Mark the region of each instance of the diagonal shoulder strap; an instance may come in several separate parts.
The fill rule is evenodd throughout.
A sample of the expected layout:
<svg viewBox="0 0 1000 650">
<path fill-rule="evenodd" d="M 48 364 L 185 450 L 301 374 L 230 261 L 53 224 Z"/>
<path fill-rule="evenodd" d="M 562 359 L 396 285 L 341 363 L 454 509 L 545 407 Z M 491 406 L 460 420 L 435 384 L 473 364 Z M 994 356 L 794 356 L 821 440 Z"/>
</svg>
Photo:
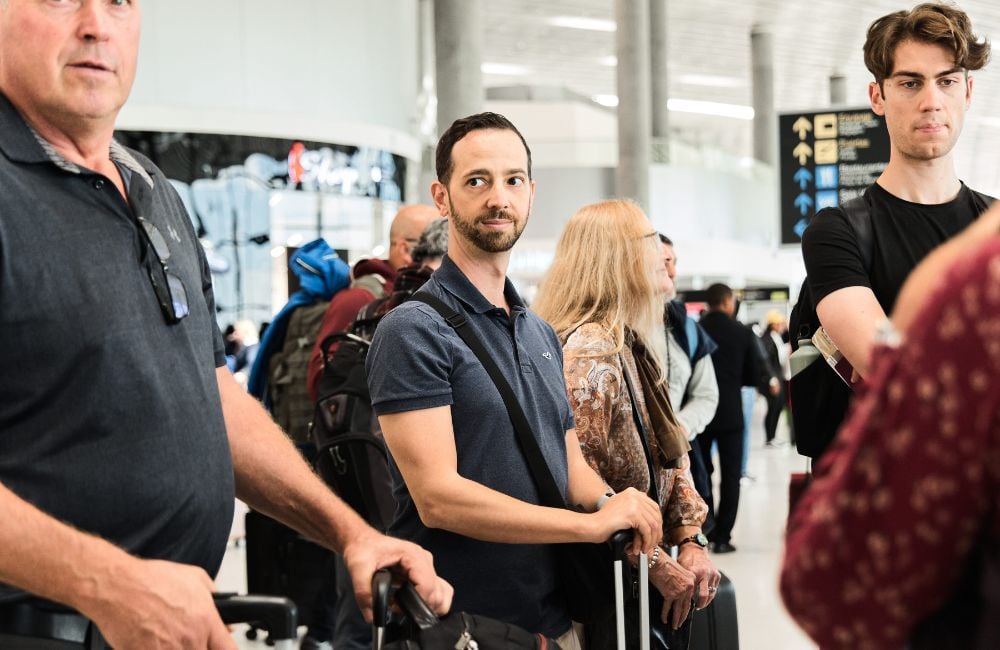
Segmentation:
<svg viewBox="0 0 1000 650">
<path fill-rule="evenodd" d="M 973 200 L 979 213 L 985 212 L 995 201 L 994 197 L 970 189 L 973 197 Z"/>
<path fill-rule="evenodd" d="M 650 487 L 648 494 L 653 501 L 659 504 L 659 491 L 657 483 L 657 477 L 648 440 L 648 434 L 638 409 L 638 403 L 635 388 L 624 359 L 624 355 L 619 354 L 622 365 L 622 373 L 631 400 L 633 418 L 636 425 L 644 453 L 650 480 Z"/>
<path fill-rule="evenodd" d="M 471 327 L 465 314 L 457 311 L 435 296 L 420 290 L 409 299 L 422 302 L 436 310 L 476 356 L 495 384 L 508 412 L 521 448 L 528 464 L 543 504 L 552 507 L 566 507 L 565 501 L 545 461 L 529 423 L 510 385 L 497 365 Z"/>
<path fill-rule="evenodd" d="M 840 206 L 853 230 L 861 253 L 865 270 L 870 275 L 872 270 L 874 243 L 872 229 L 871 211 L 864 194 L 844 202 Z"/>
</svg>

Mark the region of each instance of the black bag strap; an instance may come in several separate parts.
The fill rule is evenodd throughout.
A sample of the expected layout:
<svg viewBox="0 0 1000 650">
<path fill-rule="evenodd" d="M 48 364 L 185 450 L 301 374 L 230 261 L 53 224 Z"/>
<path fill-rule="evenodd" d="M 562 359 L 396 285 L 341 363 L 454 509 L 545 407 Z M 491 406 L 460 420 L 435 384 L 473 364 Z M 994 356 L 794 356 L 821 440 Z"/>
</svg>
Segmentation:
<svg viewBox="0 0 1000 650">
<path fill-rule="evenodd" d="M 436 310 L 441 317 L 452 327 L 481 363 L 495 384 L 508 412 L 518 440 L 531 472 L 543 504 L 547 506 L 565 508 L 566 504 L 546 463 L 527 419 L 510 385 L 497 365 L 471 327 L 465 314 L 457 311 L 435 296 L 425 292 L 417 292 L 410 298 L 424 303 Z"/>
<path fill-rule="evenodd" d="M 863 264 L 867 274 L 871 274 L 873 260 L 874 242 L 872 231 L 872 221 L 870 208 L 864 194 L 844 202 L 840 206 L 854 232 L 862 257 Z"/>
<path fill-rule="evenodd" d="M 872 268 L 874 249 L 874 239 L 872 229 L 872 220 L 871 209 L 866 198 L 867 190 L 864 194 L 844 202 L 840 206 L 855 234 L 862 257 L 865 270 L 870 276 Z M 995 198 L 970 189 L 974 204 L 979 214 L 986 211 L 994 202 Z"/>
<path fill-rule="evenodd" d="M 653 501 L 659 505 L 660 501 L 657 483 L 657 478 L 648 441 L 647 431 L 638 410 L 638 406 L 635 388 L 631 377 L 625 364 L 624 355 L 619 354 L 622 364 L 622 372 L 630 398 L 633 416 L 642 445 L 649 474 L 650 482 L 650 487 L 648 494 Z"/>
<path fill-rule="evenodd" d="M 979 213 L 985 212 L 995 201 L 994 197 L 970 189 L 971 193 L 972 193 L 973 201 Z"/>
</svg>

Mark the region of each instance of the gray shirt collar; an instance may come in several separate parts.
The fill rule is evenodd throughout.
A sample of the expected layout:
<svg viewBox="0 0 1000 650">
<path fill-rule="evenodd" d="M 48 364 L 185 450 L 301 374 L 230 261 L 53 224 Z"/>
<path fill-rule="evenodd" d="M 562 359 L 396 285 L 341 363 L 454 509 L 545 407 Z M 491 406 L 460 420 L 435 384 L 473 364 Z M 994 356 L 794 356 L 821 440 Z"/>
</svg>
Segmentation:
<svg viewBox="0 0 1000 650">
<path fill-rule="evenodd" d="M 120 167 L 123 167 L 134 175 L 142 179 L 150 188 L 154 188 L 154 182 L 149 174 L 126 148 L 113 139 L 110 144 L 109 155 L 110 160 Z M 31 126 L 25 124 L 52 163 L 70 173 L 79 174 L 83 171 L 80 166 L 68 160 L 57 151 L 55 147 L 34 130 Z"/>
</svg>

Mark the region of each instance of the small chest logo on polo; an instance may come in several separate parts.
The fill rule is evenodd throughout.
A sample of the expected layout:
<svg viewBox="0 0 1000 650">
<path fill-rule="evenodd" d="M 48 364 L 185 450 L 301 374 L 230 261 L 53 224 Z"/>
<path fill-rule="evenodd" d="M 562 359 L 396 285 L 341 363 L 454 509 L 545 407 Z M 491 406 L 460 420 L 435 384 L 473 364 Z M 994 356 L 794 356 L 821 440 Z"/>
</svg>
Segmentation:
<svg viewBox="0 0 1000 650">
<path fill-rule="evenodd" d="M 182 241 L 177 231 L 172 225 L 168 225 L 167 229 L 169 234 L 173 240 L 179 243 Z"/>
<path fill-rule="evenodd" d="M 545 359 L 551 360 L 553 358 L 552 357 L 551 353 L 546 351 L 547 352 L 543 352 L 542 355 Z"/>
</svg>

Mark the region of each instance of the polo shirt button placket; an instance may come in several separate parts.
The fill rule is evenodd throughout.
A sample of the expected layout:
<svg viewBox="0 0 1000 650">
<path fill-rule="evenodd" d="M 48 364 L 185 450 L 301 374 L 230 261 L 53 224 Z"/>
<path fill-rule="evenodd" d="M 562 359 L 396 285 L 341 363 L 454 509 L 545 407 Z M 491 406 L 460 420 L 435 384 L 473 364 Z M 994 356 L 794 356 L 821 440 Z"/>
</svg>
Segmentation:
<svg viewBox="0 0 1000 650">
<path fill-rule="evenodd" d="M 97 179 L 93 181 L 92 185 L 95 190 L 102 190 L 106 182 L 102 179 Z"/>
</svg>

